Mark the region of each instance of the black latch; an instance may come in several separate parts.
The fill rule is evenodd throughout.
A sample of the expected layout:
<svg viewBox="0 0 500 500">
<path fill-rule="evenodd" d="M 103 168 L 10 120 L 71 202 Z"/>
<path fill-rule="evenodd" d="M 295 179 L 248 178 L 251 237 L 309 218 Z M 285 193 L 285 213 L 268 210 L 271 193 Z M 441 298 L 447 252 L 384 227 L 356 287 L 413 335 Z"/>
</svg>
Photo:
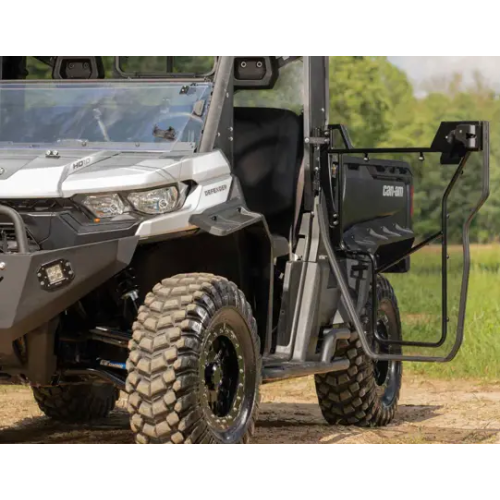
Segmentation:
<svg viewBox="0 0 500 500">
<path fill-rule="evenodd" d="M 474 124 L 463 124 L 458 126 L 452 134 L 455 140 L 463 144 L 467 150 L 471 150 L 473 151 L 479 149 L 478 140 L 478 127 Z"/>
<path fill-rule="evenodd" d="M 179 94 L 182 95 L 190 95 L 196 92 L 196 84 L 194 83 L 190 85 L 185 85 L 181 87 Z"/>
</svg>

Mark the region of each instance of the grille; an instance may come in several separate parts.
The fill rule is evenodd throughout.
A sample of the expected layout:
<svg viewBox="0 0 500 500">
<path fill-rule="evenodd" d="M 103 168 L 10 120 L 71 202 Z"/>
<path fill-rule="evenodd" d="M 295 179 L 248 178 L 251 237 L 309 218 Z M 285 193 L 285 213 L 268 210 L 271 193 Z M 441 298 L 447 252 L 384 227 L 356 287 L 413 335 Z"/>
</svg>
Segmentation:
<svg viewBox="0 0 500 500">
<path fill-rule="evenodd" d="M 64 199 L 56 199 L 52 198 L 50 199 L 35 199 L 13 200 L 2 200 L 1 203 L 22 213 L 31 212 L 55 212 L 74 208 L 75 206 L 70 200 Z"/>
</svg>

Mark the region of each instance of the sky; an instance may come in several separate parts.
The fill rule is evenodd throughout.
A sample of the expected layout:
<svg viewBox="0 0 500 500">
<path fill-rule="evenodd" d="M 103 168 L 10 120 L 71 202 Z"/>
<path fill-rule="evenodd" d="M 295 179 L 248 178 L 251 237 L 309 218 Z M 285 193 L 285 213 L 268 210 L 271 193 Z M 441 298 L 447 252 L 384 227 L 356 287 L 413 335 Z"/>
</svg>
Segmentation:
<svg viewBox="0 0 500 500">
<path fill-rule="evenodd" d="M 426 81 L 438 79 L 451 75 L 457 72 L 462 74 L 466 82 L 471 82 L 475 71 L 480 71 L 486 81 L 490 83 L 495 89 L 500 90 L 500 56 L 388 56 L 389 60 L 401 68 L 406 71 L 417 87 Z"/>
</svg>

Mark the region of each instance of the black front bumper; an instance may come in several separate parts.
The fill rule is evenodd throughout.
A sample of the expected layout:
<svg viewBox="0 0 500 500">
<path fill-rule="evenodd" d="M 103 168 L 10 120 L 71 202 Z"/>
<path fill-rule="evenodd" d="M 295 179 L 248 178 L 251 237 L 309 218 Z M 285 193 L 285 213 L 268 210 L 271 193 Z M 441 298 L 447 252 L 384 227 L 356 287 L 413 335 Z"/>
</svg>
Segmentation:
<svg viewBox="0 0 500 500">
<path fill-rule="evenodd" d="M 90 292 L 129 265 L 133 257 L 139 238 L 132 236 L 95 243 L 54 250 L 29 252 L 27 245 L 22 243 L 26 241 L 26 231 L 21 217 L 15 212 L 0 205 L 0 213 L 11 218 L 15 227 L 19 253 L 0 253 L 0 354 L 3 346 L 11 345 L 12 341 L 48 322 Z M 66 263 L 71 275 L 61 284 L 54 287 L 47 287 L 45 271 L 51 264 Z"/>
</svg>

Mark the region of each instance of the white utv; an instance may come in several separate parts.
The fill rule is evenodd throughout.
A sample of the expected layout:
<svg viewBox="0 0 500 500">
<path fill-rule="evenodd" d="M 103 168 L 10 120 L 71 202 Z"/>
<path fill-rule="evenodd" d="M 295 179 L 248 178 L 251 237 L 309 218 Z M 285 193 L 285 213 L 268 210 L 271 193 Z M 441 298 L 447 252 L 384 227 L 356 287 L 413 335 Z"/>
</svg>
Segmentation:
<svg viewBox="0 0 500 500">
<path fill-rule="evenodd" d="M 49 80 L 30 80 L 26 57 L 1 57 L 0 94 L 0 383 L 29 383 L 41 410 L 51 418 L 73 422 L 105 417 L 113 408 L 121 390 L 126 391 L 132 429 L 138 443 L 248 443 L 254 432 L 261 384 L 314 374 L 321 411 L 329 424 L 384 425 L 393 419 L 401 384 L 401 361 L 450 361 L 462 343 L 468 278 L 468 230 L 470 221 L 488 195 L 488 124 L 483 122 L 442 123 L 430 148 L 406 149 L 354 149 L 344 126 L 328 124 L 328 58 L 299 56 L 216 57 L 209 71 L 178 74 L 175 57 L 165 57 L 165 71 L 153 74 L 134 67 L 133 57 L 109 57 L 36 57 L 50 71 Z M 441 341 L 433 343 L 404 341 L 396 297 L 384 273 L 407 273 L 410 254 L 432 241 L 441 239 L 446 264 L 447 199 L 472 152 L 483 151 L 481 196 L 464 227 L 465 266 L 456 340 L 448 356 L 403 355 L 403 347 L 440 347 L 448 332 L 444 321 Z M 412 174 L 408 162 L 376 159 L 378 153 L 441 153 L 441 163 L 457 165 L 443 202 L 442 230 L 416 245 L 412 225 Z M 447 311 L 445 266 L 443 276 L 443 314 Z"/>
</svg>

